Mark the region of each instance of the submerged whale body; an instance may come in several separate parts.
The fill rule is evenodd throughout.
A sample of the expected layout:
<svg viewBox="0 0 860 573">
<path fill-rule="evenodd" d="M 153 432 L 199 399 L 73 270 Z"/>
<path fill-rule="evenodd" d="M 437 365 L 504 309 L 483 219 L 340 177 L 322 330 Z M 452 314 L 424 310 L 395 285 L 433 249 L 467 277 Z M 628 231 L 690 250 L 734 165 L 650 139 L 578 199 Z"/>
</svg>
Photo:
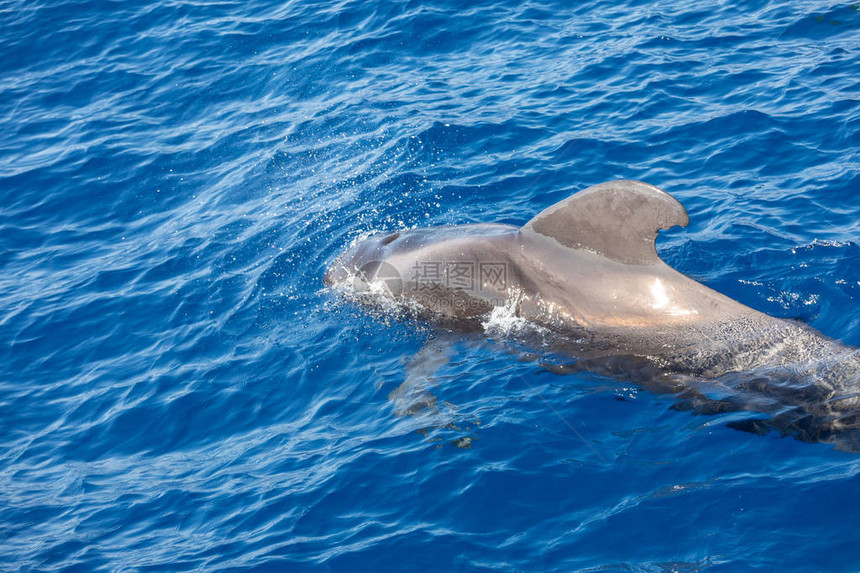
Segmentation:
<svg viewBox="0 0 860 573">
<path fill-rule="evenodd" d="M 539 213 L 523 227 L 491 224 L 422 228 L 363 239 L 339 256 L 325 273 L 326 285 L 347 287 L 371 301 L 381 298 L 397 301 L 427 316 L 471 328 L 493 310 L 502 308 L 556 335 L 556 349 L 576 359 L 576 368 L 611 373 L 678 396 L 677 407 L 706 412 L 748 410 L 768 415 L 735 423 L 738 428 L 764 433 L 773 429 L 802 440 L 831 442 L 843 449 L 860 451 L 860 350 L 831 339 L 804 325 L 763 314 L 700 284 L 666 265 L 657 255 L 655 241 L 658 231 L 689 224 L 684 206 L 659 188 L 638 181 L 612 181 L 585 189 Z"/>
</svg>

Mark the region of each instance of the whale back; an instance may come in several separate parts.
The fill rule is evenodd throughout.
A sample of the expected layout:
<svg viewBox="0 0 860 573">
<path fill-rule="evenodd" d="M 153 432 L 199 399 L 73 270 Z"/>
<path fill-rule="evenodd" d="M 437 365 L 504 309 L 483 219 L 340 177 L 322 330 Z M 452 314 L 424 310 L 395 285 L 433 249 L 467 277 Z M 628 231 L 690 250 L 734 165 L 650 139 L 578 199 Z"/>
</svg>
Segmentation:
<svg viewBox="0 0 860 573">
<path fill-rule="evenodd" d="M 547 208 L 524 225 L 523 230 L 554 239 L 563 246 L 573 249 L 587 249 L 604 257 L 626 264 L 650 265 L 662 263 L 656 252 L 655 241 L 658 231 L 678 225 L 685 227 L 690 220 L 685 209 L 674 197 L 656 187 L 642 182 L 629 180 L 617 180 L 596 185 L 579 192 Z"/>
</svg>

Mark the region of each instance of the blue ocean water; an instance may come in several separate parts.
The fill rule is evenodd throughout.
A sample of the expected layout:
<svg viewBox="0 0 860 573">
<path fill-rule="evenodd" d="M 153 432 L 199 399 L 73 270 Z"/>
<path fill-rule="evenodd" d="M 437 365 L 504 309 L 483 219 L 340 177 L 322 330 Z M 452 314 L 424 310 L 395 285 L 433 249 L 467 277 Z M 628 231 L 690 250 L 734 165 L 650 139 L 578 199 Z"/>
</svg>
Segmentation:
<svg viewBox="0 0 860 573">
<path fill-rule="evenodd" d="M 671 266 L 759 310 L 805 321 L 830 336 L 860 346 L 860 5 L 828 1 L 607 2 L 223 1 L 0 0 L 0 569 L 30 571 L 410 571 L 850 571 L 860 569 L 860 457 L 828 446 L 732 430 L 732 414 L 703 416 L 671 409 L 673 399 L 641 390 L 633 380 L 553 375 L 481 335 L 455 341 L 428 381 L 439 407 L 418 416 L 401 416 L 391 398 L 434 333 L 427 325 L 376 315 L 340 301 L 321 284 L 325 266 L 361 233 L 418 226 L 495 221 L 522 224 L 541 209 L 591 184 L 617 178 L 641 179 L 668 190 L 688 208 L 691 225 L 662 235 L 658 251 Z"/>
</svg>

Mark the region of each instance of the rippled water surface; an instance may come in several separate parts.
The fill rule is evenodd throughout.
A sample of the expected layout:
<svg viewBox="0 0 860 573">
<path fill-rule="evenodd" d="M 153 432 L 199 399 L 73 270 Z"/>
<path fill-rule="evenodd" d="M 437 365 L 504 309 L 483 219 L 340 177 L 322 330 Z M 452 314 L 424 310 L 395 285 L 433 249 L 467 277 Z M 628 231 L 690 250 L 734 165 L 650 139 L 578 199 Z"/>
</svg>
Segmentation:
<svg viewBox="0 0 860 573">
<path fill-rule="evenodd" d="M 847 344 L 860 345 L 860 6 L 846 2 L 500 2 L 18 1 L 0 0 L 0 568 L 6 570 L 521 571 L 706 571 L 857 570 L 860 566 L 860 456 L 786 438 L 750 435 L 727 427 L 737 414 L 702 416 L 672 409 L 672 398 L 644 391 L 633 381 L 581 374 L 558 377 L 484 335 L 452 338 L 434 355 L 435 333 L 425 325 L 370 313 L 340 301 L 321 284 L 325 266 L 361 233 L 417 226 L 497 221 L 518 224 L 576 190 L 617 177 L 645 180 L 671 192 L 688 208 L 691 225 L 664 234 L 657 247 L 668 264 L 758 310 L 804 321 Z M 396 388 L 429 387 L 437 405 L 417 416 L 401 415 Z"/>
</svg>

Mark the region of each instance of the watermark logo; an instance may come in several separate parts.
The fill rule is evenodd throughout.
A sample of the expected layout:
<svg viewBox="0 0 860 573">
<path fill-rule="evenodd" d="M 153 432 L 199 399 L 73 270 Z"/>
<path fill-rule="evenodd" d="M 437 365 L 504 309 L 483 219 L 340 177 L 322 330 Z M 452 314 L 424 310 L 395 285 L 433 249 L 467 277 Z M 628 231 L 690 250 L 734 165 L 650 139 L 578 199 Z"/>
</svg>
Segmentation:
<svg viewBox="0 0 860 573">
<path fill-rule="evenodd" d="M 460 261 L 454 262 L 432 261 L 418 261 L 412 266 L 411 287 L 417 292 L 448 290 L 457 290 L 477 293 L 492 292 L 505 292 L 508 286 L 508 277 L 507 266 L 506 262 Z"/>
<path fill-rule="evenodd" d="M 369 261 L 360 267 L 355 275 L 356 284 L 357 290 L 361 290 L 372 291 L 374 286 L 380 287 L 395 298 L 399 298 L 403 293 L 403 280 L 398 270 L 392 265 L 383 261 Z M 357 282 L 361 280 L 361 284 Z"/>
<path fill-rule="evenodd" d="M 508 301 L 509 280 L 507 263 L 492 261 L 416 261 L 410 269 L 410 276 L 404 279 L 396 267 L 387 262 L 375 260 L 363 264 L 357 271 L 354 278 L 355 291 L 382 294 L 398 299 L 404 296 L 423 306 L 443 312 L 453 309 L 459 314 L 475 315 L 488 312 L 498 306 L 504 306 Z"/>
<path fill-rule="evenodd" d="M 494 290 L 505 292 L 508 286 L 507 264 L 503 262 L 480 262 L 478 266 L 479 268 L 479 277 L 482 288 L 491 288 Z"/>
</svg>

